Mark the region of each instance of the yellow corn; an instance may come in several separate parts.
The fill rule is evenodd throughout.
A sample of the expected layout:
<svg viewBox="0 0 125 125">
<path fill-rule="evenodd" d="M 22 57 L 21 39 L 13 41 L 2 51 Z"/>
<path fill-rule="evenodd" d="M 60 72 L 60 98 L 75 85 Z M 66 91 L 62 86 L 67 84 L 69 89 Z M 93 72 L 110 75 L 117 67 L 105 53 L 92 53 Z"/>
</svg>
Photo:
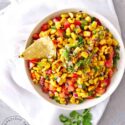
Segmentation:
<svg viewBox="0 0 125 125">
<path fill-rule="evenodd" d="M 60 29 L 61 26 L 60 22 L 56 22 L 55 25 L 57 29 Z"/>
<path fill-rule="evenodd" d="M 87 58 L 88 57 L 88 53 L 86 52 L 82 52 L 81 55 L 82 57 Z"/>
<path fill-rule="evenodd" d="M 83 79 L 82 78 L 78 78 L 77 83 L 79 84 L 83 84 Z"/>
<path fill-rule="evenodd" d="M 50 26 L 54 23 L 53 22 L 52 20 L 49 20 L 48 23 Z"/>
<path fill-rule="evenodd" d="M 70 28 L 67 28 L 66 31 L 66 35 L 69 36 L 70 36 L 71 33 Z"/>
<path fill-rule="evenodd" d="M 51 79 L 50 82 L 51 85 L 55 87 L 57 87 L 56 81 L 55 81 Z"/>
<path fill-rule="evenodd" d="M 88 91 L 91 91 L 95 89 L 95 86 L 89 86 L 88 89 Z"/>
<path fill-rule="evenodd" d="M 101 44 L 99 45 L 103 45 L 106 44 L 106 40 L 104 39 L 103 39 L 99 42 Z"/>
<path fill-rule="evenodd" d="M 88 16 L 84 19 L 88 22 L 91 22 L 91 18 L 92 17 Z"/>
<path fill-rule="evenodd" d="M 72 32 L 71 35 L 71 37 L 74 39 L 72 40 L 76 40 L 77 36 L 76 34 Z"/>
<path fill-rule="evenodd" d="M 74 21 L 74 18 L 69 18 L 67 19 L 69 23 L 74 23 L 75 19 Z"/>
<path fill-rule="evenodd" d="M 67 18 L 68 16 L 68 14 L 66 13 L 62 14 L 61 15 L 62 18 Z"/>
<path fill-rule="evenodd" d="M 74 30 L 75 26 L 76 25 L 72 24 L 70 26 L 71 30 Z"/>
<path fill-rule="evenodd" d="M 51 29 L 50 32 L 50 34 L 52 34 L 56 33 L 56 29 Z"/>
<path fill-rule="evenodd" d="M 61 92 L 61 87 L 57 87 L 56 91 L 57 90 L 59 92 Z"/>
</svg>

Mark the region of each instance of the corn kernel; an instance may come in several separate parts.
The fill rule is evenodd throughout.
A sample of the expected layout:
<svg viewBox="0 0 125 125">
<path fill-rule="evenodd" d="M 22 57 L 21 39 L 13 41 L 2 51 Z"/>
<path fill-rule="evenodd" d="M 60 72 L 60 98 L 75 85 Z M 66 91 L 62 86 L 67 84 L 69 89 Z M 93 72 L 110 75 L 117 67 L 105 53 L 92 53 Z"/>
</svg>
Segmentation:
<svg viewBox="0 0 125 125">
<path fill-rule="evenodd" d="M 84 98 L 88 97 L 88 93 L 84 92 L 82 94 L 81 92 L 78 96 L 80 95 L 83 99 Z"/>
<path fill-rule="evenodd" d="M 61 26 L 60 22 L 56 22 L 55 25 L 57 29 L 60 29 Z"/>
<path fill-rule="evenodd" d="M 88 89 L 88 91 L 91 91 L 95 89 L 95 86 L 89 86 Z"/>
<path fill-rule="evenodd" d="M 91 32 L 89 31 L 84 31 L 83 33 L 84 37 L 90 37 L 91 36 Z"/>
<path fill-rule="evenodd" d="M 81 31 L 80 27 L 79 27 L 75 29 L 75 33 L 77 34 L 81 32 Z"/>
<path fill-rule="evenodd" d="M 72 96 L 70 99 L 71 104 L 75 104 L 75 97 Z"/>
<path fill-rule="evenodd" d="M 67 28 L 66 31 L 66 35 L 69 36 L 70 36 L 71 33 L 70 28 Z"/>
<path fill-rule="evenodd" d="M 77 73 L 78 75 L 82 75 L 84 73 L 80 70 L 78 70 Z"/>
<path fill-rule="evenodd" d="M 56 29 L 51 29 L 50 32 L 50 34 L 52 34 L 56 33 Z"/>
<path fill-rule="evenodd" d="M 104 80 L 104 77 L 99 77 L 99 80 Z"/>
<path fill-rule="evenodd" d="M 87 58 L 88 57 L 88 53 L 86 52 L 82 52 L 81 55 L 82 57 Z"/>
<path fill-rule="evenodd" d="M 54 23 L 53 22 L 52 20 L 49 20 L 48 23 L 50 26 Z"/>
<path fill-rule="evenodd" d="M 84 26 L 84 30 L 87 30 L 89 27 L 90 26 Z"/>
<path fill-rule="evenodd" d="M 93 82 L 94 82 L 95 85 L 98 81 L 100 79 L 98 78 L 99 77 L 95 78 Z"/>
<path fill-rule="evenodd" d="M 77 36 L 76 34 L 72 32 L 71 35 L 71 37 L 74 39 L 72 40 L 76 40 Z"/>
<path fill-rule="evenodd" d="M 89 83 L 87 82 L 84 83 L 86 84 L 84 85 L 89 86 Z"/>
<path fill-rule="evenodd" d="M 112 43 L 115 47 L 116 46 L 118 45 L 118 41 L 117 40 L 113 40 Z"/>
<path fill-rule="evenodd" d="M 76 25 L 72 24 L 70 26 L 71 30 L 74 30 L 75 26 Z"/>
<path fill-rule="evenodd" d="M 57 87 L 56 81 L 55 81 L 51 79 L 50 82 L 51 85 L 55 87 Z"/>
<path fill-rule="evenodd" d="M 90 84 L 93 84 L 94 82 L 91 78 L 89 81 Z"/>
<path fill-rule="evenodd" d="M 69 23 L 74 23 L 75 19 L 74 21 L 74 18 L 69 18 L 67 19 Z"/>
<path fill-rule="evenodd" d="M 58 92 L 55 92 L 54 94 L 55 96 L 59 96 Z"/>
<path fill-rule="evenodd" d="M 99 61 L 99 65 L 102 66 L 104 66 L 104 61 Z"/>
<path fill-rule="evenodd" d="M 81 102 L 78 100 L 76 100 L 76 104 L 79 104 Z"/>
<path fill-rule="evenodd" d="M 82 78 L 78 78 L 77 83 L 79 84 L 83 84 L 83 79 Z"/>
<path fill-rule="evenodd" d="M 95 21 L 93 21 L 91 25 L 90 24 L 89 28 L 92 32 L 97 26 L 97 22 Z"/>
<path fill-rule="evenodd" d="M 92 17 L 88 16 L 84 19 L 88 22 L 91 22 L 91 18 Z"/>
<path fill-rule="evenodd" d="M 62 18 L 67 18 L 69 15 L 66 13 L 62 14 L 61 15 Z"/>
<path fill-rule="evenodd" d="M 101 44 L 99 45 L 103 45 L 106 44 L 106 40 L 104 39 L 103 39 L 99 42 Z"/>
<path fill-rule="evenodd" d="M 57 91 L 60 92 L 61 92 L 61 87 L 57 87 Z"/>
</svg>

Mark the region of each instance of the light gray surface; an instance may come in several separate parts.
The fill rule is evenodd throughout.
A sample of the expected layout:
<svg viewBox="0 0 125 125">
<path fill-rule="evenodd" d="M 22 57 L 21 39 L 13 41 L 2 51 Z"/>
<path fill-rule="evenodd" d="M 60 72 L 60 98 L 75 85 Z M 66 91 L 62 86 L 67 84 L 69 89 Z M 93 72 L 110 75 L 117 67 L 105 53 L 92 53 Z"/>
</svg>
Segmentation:
<svg viewBox="0 0 125 125">
<path fill-rule="evenodd" d="M 125 125 L 125 73 L 124 76 L 121 82 L 121 83 L 115 92 L 111 97 L 110 101 L 106 109 L 102 118 L 99 123 L 99 125 Z M 117 15 L 118 15 L 118 17 L 121 28 L 122 33 L 123 41 L 125 41 L 125 15 L 124 17 L 125 13 L 125 0 L 113 0 Z M 4 103 L 0 101 L 0 125 L 2 125 L 3 120 L 10 116 L 15 116 L 13 115 L 17 116 L 17 114 L 4 104 Z M 4 6 L 8 5 L 8 0 L 0 0 L 0 8 L 1 10 Z M 8 125 L 26 125 L 22 123 L 22 124 L 15 122 L 13 122 Z"/>
</svg>

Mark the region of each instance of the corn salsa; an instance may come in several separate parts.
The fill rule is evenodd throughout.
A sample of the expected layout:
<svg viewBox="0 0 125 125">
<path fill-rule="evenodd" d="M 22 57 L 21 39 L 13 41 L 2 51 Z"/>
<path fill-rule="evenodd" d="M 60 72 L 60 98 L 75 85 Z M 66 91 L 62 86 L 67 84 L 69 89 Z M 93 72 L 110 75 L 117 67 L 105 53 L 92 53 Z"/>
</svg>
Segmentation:
<svg viewBox="0 0 125 125">
<path fill-rule="evenodd" d="M 102 24 L 98 18 L 90 16 L 86 13 L 79 11 L 81 12 L 75 12 L 63 13 L 49 20 L 45 23 L 41 25 L 40 32 L 33 34 L 32 38 L 33 42 L 37 42 L 36 40 L 42 37 L 49 36 L 53 43 L 56 48 L 56 57 L 52 57 L 44 58 L 37 59 L 27 60 L 30 74 L 33 81 L 36 86 L 39 86 L 44 93 L 48 94 L 49 97 L 53 99 L 57 102 L 61 104 L 78 104 L 88 99 L 96 98 L 101 96 L 105 92 L 110 84 L 112 76 L 117 69 L 117 60 L 119 60 L 119 45 L 118 41 L 114 38 L 113 34 L 104 26 Z M 42 52 L 42 47 L 41 50 Z"/>
</svg>

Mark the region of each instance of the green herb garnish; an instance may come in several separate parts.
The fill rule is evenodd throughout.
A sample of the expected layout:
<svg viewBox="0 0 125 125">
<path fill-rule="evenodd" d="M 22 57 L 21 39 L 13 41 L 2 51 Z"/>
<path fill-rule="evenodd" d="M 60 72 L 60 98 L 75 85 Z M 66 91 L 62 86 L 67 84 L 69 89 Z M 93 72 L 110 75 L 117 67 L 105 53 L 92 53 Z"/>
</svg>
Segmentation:
<svg viewBox="0 0 125 125">
<path fill-rule="evenodd" d="M 65 49 L 62 54 L 62 55 L 68 62 L 70 60 L 69 51 L 66 49 Z"/>
<path fill-rule="evenodd" d="M 81 36 L 79 36 L 78 39 L 78 44 L 77 42 L 78 46 L 82 46 L 84 43 L 83 37 Z"/>
<path fill-rule="evenodd" d="M 68 117 L 63 115 L 62 113 L 59 117 L 59 118 L 61 122 L 65 125 L 92 125 L 91 121 L 92 119 L 92 114 L 90 113 L 90 109 L 86 109 L 81 113 L 80 113 L 76 111 L 72 111 L 69 115 Z"/>
</svg>

